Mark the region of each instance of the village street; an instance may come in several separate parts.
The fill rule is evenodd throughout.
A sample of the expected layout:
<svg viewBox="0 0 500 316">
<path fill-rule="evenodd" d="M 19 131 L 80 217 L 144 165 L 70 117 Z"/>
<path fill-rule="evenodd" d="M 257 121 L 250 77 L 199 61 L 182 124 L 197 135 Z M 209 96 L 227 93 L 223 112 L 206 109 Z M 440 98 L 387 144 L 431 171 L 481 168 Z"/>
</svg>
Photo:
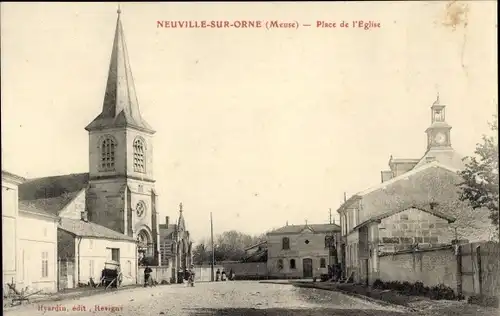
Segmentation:
<svg viewBox="0 0 500 316">
<path fill-rule="evenodd" d="M 269 284 L 249 281 L 235 282 L 199 283 L 193 288 L 180 285 L 161 286 L 150 288 L 139 288 L 72 300 L 48 303 L 28 305 L 4 312 L 5 315 L 27 316 L 36 315 L 56 315 L 60 314 L 69 315 L 184 315 L 188 316 L 231 315 L 353 315 L 405 315 L 406 313 L 336 292 L 294 287 L 286 284 Z M 59 309 L 66 308 L 66 311 L 50 311 L 51 306 Z"/>
</svg>

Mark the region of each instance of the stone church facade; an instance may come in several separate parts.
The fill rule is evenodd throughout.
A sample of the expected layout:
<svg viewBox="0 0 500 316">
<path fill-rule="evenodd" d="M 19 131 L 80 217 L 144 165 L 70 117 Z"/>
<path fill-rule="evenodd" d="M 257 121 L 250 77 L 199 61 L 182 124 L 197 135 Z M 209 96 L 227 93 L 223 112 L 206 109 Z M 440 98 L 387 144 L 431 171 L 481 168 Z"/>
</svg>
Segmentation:
<svg viewBox="0 0 500 316">
<path fill-rule="evenodd" d="M 141 256 L 152 258 L 154 263 L 159 263 L 159 237 L 158 224 L 157 197 L 154 186 L 153 163 L 153 136 L 155 132 L 149 124 L 142 118 L 135 89 L 121 22 L 119 13 L 117 21 L 102 111 L 86 128 L 89 134 L 89 184 L 87 196 L 87 201 L 89 220 L 137 239 L 139 243 Z"/>
<path fill-rule="evenodd" d="M 78 209 L 82 212 L 81 221 L 109 229 L 122 235 L 125 239 L 137 241 L 138 251 L 137 262 L 154 266 L 161 265 L 158 196 L 155 190 L 155 179 L 153 169 L 153 142 L 155 131 L 142 117 L 136 93 L 121 21 L 121 14 L 119 10 L 116 25 L 104 98 L 101 112 L 85 128 L 89 136 L 89 172 L 32 179 L 29 179 L 19 187 L 19 200 L 47 209 L 59 216 L 64 213 L 65 208 L 78 202 Z M 181 217 L 175 229 L 175 245 L 184 245 L 175 250 L 179 258 L 189 257 L 191 244 L 181 211 Z M 178 269 L 185 266 L 178 264 Z"/>
</svg>

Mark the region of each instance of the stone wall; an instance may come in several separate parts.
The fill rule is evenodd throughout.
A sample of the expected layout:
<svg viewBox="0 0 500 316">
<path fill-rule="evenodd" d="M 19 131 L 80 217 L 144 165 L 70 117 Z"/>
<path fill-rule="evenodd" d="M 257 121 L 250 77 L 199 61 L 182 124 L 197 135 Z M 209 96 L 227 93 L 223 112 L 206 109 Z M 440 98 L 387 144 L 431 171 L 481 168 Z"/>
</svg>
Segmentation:
<svg viewBox="0 0 500 316">
<path fill-rule="evenodd" d="M 442 284 L 449 286 L 455 290 L 457 287 L 457 262 L 454 249 L 450 246 L 433 249 L 429 249 L 417 252 L 411 251 L 400 252 L 393 254 L 381 255 L 379 258 L 379 266 L 380 270 L 379 277 L 381 281 L 407 281 L 411 283 L 418 282 L 422 282 L 427 286 L 432 286 Z"/>
<path fill-rule="evenodd" d="M 379 226 L 379 245 L 383 245 L 379 249 L 384 252 L 386 251 L 390 252 L 404 249 L 405 245 L 409 245 L 417 243 L 427 243 L 434 245 L 450 244 L 454 238 L 452 230 L 447 220 L 443 219 L 431 214 L 414 208 L 409 209 L 384 219 Z"/>
<path fill-rule="evenodd" d="M 383 281 L 421 282 L 428 287 L 443 284 L 466 296 L 481 294 L 489 296 L 498 296 L 500 292 L 500 244 L 493 242 L 482 242 L 466 244 L 458 246 L 448 246 L 430 249 L 425 249 L 417 251 L 402 251 L 397 253 L 381 255 L 379 259 L 380 269 L 376 277 Z"/>
</svg>

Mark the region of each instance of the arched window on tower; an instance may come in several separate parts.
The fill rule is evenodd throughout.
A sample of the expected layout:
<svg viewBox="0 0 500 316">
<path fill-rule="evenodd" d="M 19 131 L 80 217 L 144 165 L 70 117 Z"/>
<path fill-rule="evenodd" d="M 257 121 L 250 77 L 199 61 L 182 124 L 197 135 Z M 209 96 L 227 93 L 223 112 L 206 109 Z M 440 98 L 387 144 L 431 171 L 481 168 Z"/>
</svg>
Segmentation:
<svg viewBox="0 0 500 316">
<path fill-rule="evenodd" d="M 133 145 L 134 165 L 134 171 L 144 173 L 145 171 L 145 144 L 143 139 L 141 138 L 136 138 Z"/>
<path fill-rule="evenodd" d="M 101 141 L 100 145 L 101 161 L 100 163 L 101 171 L 111 171 L 115 170 L 115 156 L 116 142 L 113 137 L 109 136 L 107 136 Z"/>
</svg>

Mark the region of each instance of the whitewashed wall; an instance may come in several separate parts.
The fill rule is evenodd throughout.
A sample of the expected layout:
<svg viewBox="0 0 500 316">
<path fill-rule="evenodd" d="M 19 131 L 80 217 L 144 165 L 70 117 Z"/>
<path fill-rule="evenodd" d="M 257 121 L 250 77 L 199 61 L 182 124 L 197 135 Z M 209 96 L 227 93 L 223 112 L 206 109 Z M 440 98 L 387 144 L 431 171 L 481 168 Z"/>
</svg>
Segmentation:
<svg viewBox="0 0 500 316">
<path fill-rule="evenodd" d="M 79 240 L 79 238 L 76 238 L 75 245 L 75 251 L 78 259 L 78 247 L 80 248 L 80 259 L 75 265 L 75 274 L 78 280 L 78 265 L 80 265 L 80 282 L 85 283 L 89 282 L 91 276 L 96 283 L 100 279 L 102 270 L 106 261 L 111 260 L 111 251 L 107 248 L 115 248 L 119 249 L 119 259 L 123 275 L 123 285 L 134 284 L 136 283 L 137 270 L 137 254 L 136 243 L 133 241 L 125 241 L 90 238 L 82 238 L 80 246 L 78 246 Z"/>
<path fill-rule="evenodd" d="M 18 192 L 17 185 L 2 180 L 2 246 L 3 276 L 4 290 L 6 283 L 10 283 L 12 280 L 16 281 L 16 238 L 16 234 L 17 226 L 16 222 L 18 214 Z"/>
<path fill-rule="evenodd" d="M 18 217 L 17 224 L 18 249 L 17 258 L 18 282 L 20 287 L 24 287 L 28 286 L 34 290 L 42 289 L 48 292 L 57 292 L 57 221 L 56 219 L 25 212 L 21 210 Z M 42 272 L 43 260 L 47 261 L 46 267 L 47 271 L 45 277 Z"/>
</svg>

